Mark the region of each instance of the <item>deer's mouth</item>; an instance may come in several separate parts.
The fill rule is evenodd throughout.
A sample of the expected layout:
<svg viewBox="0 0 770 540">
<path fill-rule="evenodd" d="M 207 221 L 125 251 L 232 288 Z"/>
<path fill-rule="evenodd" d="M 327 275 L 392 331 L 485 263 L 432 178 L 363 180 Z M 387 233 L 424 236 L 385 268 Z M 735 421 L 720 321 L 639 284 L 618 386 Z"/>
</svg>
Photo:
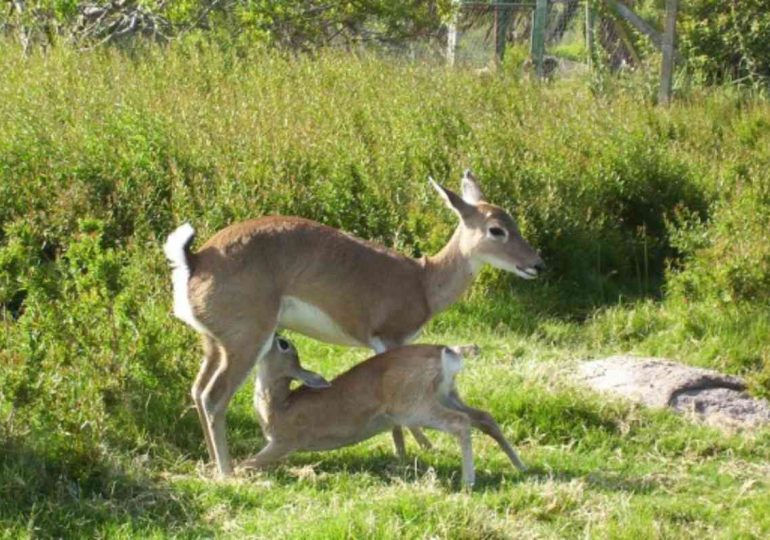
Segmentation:
<svg viewBox="0 0 770 540">
<path fill-rule="evenodd" d="M 490 264 L 495 267 L 506 271 L 511 272 L 524 279 L 530 280 L 538 278 L 539 272 L 537 265 L 535 265 L 524 267 L 514 263 L 510 260 L 506 260 L 493 256 L 488 256 L 482 261 Z"/>
<path fill-rule="evenodd" d="M 514 269 L 514 273 L 520 277 L 524 279 L 530 279 L 528 280 L 534 279 L 538 277 L 538 270 L 533 267 L 529 267 L 525 268 L 515 265 Z"/>
</svg>

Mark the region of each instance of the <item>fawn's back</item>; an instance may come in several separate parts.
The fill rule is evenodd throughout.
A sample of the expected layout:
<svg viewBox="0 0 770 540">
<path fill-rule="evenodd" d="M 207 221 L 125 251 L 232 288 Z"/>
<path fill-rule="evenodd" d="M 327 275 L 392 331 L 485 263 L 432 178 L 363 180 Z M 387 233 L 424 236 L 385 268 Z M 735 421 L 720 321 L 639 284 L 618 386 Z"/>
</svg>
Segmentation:
<svg viewBox="0 0 770 540">
<path fill-rule="evenodd" d="M 459 366 L 446 369 L 442 362 L 442 347 L 431 345 L 416 345 L 399 348 L 376 356 L 355 366 L 332 381 L 330 388 L 316 389 L 302 386 L 291 392 L 277 421 L 267 429 L 269 437 L 284 439 L 293 438 L 297 450 L 318 450 L 335 448 L 359 442 L 397 425 L 408 426 L 423 424 L 432 400 L 438 399 L 437 392 L 451 387 L 453 377 Z"/>
</svg>

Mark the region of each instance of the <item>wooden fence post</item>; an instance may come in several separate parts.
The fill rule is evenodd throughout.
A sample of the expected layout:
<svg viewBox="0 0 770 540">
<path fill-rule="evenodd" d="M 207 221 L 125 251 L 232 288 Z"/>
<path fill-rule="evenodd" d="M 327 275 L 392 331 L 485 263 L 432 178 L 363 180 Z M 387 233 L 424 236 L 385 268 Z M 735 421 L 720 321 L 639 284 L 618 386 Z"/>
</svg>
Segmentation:
<svg viewBox="0 0 770 540">
<path fill-rule="evenodd" d="M 455 61 L 457 45 L 457 28 L 455 19 L 453 19 L 448 26 L 446 55 L 447 65 L 451 67 L 455 66 Z"/>
<path fill-rule="evenodd" d="M 451 67 L 455 65 L 457 46 L 458 31 L 457 30 L 457 23 L 461 9 L 460 0 L 452 0 L 452 11 L 451 18 L 449 21 L 447 31 L 447 44 L 446 55 L 447 65 Z"/>
<path fill-rule="evenodd" d="M 543 63 L 545 52 L 545 29 L 547 16 L 548 0 L 536 0 L 535 9 L 533 16 L 531 52 L 532 61 L 535 66 L 536 73 L 539 78 L 544 77 L 544 67 Z"/>
<path fill-rule="evenodd" d="M 586 0 L 585 7 L 585 32 L 586 46 L 588 57 L 588 61 L 589 67 L 593 67 L 595 62 L 595 37 L 594 33 L 596 13 L 593 8 L 591 0 Z"/>
<path fill-rule="evenodd" d="M 678 0 L 666 0 L 666 14 L 665 27 L 662 42 L 662 52 L 663 54 L 661 72 L 661 78 L 659 94 L 659 102 L 663 105 L 669 105 L 671 101 L 673 69 L 674 65 L 674 61 L 676 33 L 676 22 L 678 7 Z"/>
</svg>

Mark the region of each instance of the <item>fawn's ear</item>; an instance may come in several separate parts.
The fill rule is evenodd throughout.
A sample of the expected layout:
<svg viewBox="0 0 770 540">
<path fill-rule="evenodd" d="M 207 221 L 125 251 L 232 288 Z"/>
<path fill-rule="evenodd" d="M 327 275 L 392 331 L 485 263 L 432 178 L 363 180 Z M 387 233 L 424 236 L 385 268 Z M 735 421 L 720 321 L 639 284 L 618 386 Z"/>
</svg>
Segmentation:
<svg viewBox="0 0 770 540">
<path fill-rule="evenodd" d="M 305 369 L 301 369 L 294 374 L 294 376 L 310 388 L 320 389 L 329 387 L 332 385 L 326 379 L 319 374 Z"/>
<path fill-rule="evenodd" d="M 474 205 L 468 203 L 461 197 L 452 191 L 439 184 L 431 177 L 429 177 L 429 181 L 432 186 L 439 194 L 444 201 L 447 207 L 456 212 L 461 219 L 465 219 L 473 215 L 477 211 Z"/>
</svg>

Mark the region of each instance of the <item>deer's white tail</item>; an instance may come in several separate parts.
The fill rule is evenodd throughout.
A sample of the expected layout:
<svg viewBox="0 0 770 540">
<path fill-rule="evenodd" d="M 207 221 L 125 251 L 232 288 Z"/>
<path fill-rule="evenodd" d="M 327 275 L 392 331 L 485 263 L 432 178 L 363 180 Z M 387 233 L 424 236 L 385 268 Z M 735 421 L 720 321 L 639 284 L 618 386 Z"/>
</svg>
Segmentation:
<svg viewBox="0 0 770 540">
<path fill-rule="evenodd" d="M 189 253 L 189 247 L 195 236 L 195 229 L 188 223 L 184 223 L 169 235 L 163 247 L 164 253 L 171 263 L 174 305 L 173 310 L 175 316 L 201 332 L 208 333 L 204 325 L 195 317 L 189 300 L 188 283 L 191 273 Z"/>
</svg>

